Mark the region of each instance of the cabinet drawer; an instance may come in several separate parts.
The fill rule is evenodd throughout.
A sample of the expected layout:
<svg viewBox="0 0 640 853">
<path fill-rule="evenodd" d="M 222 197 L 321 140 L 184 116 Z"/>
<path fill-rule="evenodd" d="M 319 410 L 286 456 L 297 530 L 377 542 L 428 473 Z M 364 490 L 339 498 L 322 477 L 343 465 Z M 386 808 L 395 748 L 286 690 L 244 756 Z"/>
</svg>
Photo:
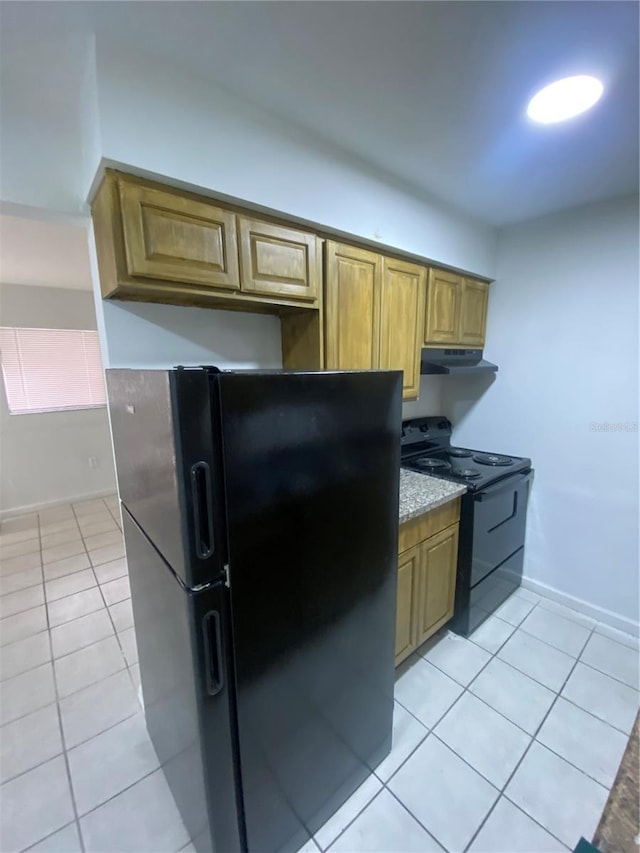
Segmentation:
<svg viewBox="0 0 640 853">
<path fill-rule="evenodd" d="M 240 249 L 242 290 L 258 294 L 284 296 L 290 298 L 313 301 L 317 299 L 320 279 L 318 241 L 316 235 L 259 221 L 239 217 Z"/>
<path fill-rule="evenodd" d="M 235 214 L 205 202 L 125 181 L 119 181 L 119 189 L 127 269 L 129 275 L 192 284 L 206 285 L 217 288 L 240 290 Z"/>
<path fill-rule="evenodd" d="M 451 501 L 401 525 L 399 529 L 399 549 L 400 554 L 458 521 L 460 516 L 460 497 Z"/>
</svg>

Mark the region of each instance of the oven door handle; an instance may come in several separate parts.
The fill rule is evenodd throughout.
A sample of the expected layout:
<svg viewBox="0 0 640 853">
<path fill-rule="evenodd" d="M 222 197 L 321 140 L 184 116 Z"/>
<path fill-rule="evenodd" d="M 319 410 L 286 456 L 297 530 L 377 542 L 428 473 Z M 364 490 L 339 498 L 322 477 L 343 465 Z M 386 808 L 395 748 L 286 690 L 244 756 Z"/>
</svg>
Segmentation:
<svg viewBox="0 0 640 853">
<path fill-rule="evenodd" d="M 490 499 L 503 492 L 518 488 L 531 480 L 532 471 L 529 471 L 523 475 L 516 474 L 510 475 L 506 480 L 498 482 L 495 486 L 486 488 L 474 495 L 474 500 L 481 502 Z"/>
</svg>

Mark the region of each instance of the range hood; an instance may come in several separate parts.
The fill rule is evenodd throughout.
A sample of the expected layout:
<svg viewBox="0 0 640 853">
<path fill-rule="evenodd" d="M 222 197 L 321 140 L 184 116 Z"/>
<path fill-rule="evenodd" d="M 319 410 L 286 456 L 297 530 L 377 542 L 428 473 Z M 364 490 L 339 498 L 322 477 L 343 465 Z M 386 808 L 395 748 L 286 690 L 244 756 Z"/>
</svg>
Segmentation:
<svg viewBox="0 0 640 853">
<path fill-rule="evenodd" d="M 483 358 L 483 351 L 479 349 L 425 349 L 421 352 L 421 374 L 442 374 L 483 373 L 497 372 L 498 366 Z"/>
</svg>

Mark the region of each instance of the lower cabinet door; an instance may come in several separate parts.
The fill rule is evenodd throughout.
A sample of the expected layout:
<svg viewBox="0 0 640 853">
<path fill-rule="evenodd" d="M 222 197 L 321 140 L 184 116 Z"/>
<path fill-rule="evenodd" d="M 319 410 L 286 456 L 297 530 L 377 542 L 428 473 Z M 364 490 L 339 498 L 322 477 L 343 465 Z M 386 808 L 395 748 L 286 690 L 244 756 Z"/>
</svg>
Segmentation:
<svg viewBox="0 0 640 853">
<path fill-rule="evenodd" d="M 396 624 L 395 664 L 397 665 L 415 649 L 414 602 L 414 594 L 420 559 L 420 546 L 418 545 L 401 554 L 398 559 L 397 615 Z"/>
<path fill-rule="evenodd" d="M 420 558 L 418 567 L 415 617 L 416 623 L 416 647 L 425 640 L 452 617 L 454 606 L 458 545 L 458 523 L 443 530 L 420 544 Z"/>
</svg>

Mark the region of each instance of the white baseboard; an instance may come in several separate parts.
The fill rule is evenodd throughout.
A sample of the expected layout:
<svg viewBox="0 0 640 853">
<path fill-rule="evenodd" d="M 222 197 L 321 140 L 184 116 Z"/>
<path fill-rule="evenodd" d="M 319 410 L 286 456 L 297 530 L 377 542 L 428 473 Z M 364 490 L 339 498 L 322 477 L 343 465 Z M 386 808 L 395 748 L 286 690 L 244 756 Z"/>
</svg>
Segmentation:
<svg viewBox="0 0 640 853">
<path fill-rule="evenodd" d="M 61 500 L 60 499 L 0 510 L 0 520 L 26 514 L 40 511 L 60 505 L 71 503 L 76 503 L 88 500 L 107 497 L 116 493 L 114 489 L 105 490 L 77 495 Z"/>
<path fill-rule="evenodd" d="M 589 603 L 581 599 L 561 591 L 529 577 L 522 577 L 522 587 L 528 589 L 578 612 L 618 630 L 636 637 L 640 635 L 640 625 L 636 622 L 614 612 Z"/>
</svg>

